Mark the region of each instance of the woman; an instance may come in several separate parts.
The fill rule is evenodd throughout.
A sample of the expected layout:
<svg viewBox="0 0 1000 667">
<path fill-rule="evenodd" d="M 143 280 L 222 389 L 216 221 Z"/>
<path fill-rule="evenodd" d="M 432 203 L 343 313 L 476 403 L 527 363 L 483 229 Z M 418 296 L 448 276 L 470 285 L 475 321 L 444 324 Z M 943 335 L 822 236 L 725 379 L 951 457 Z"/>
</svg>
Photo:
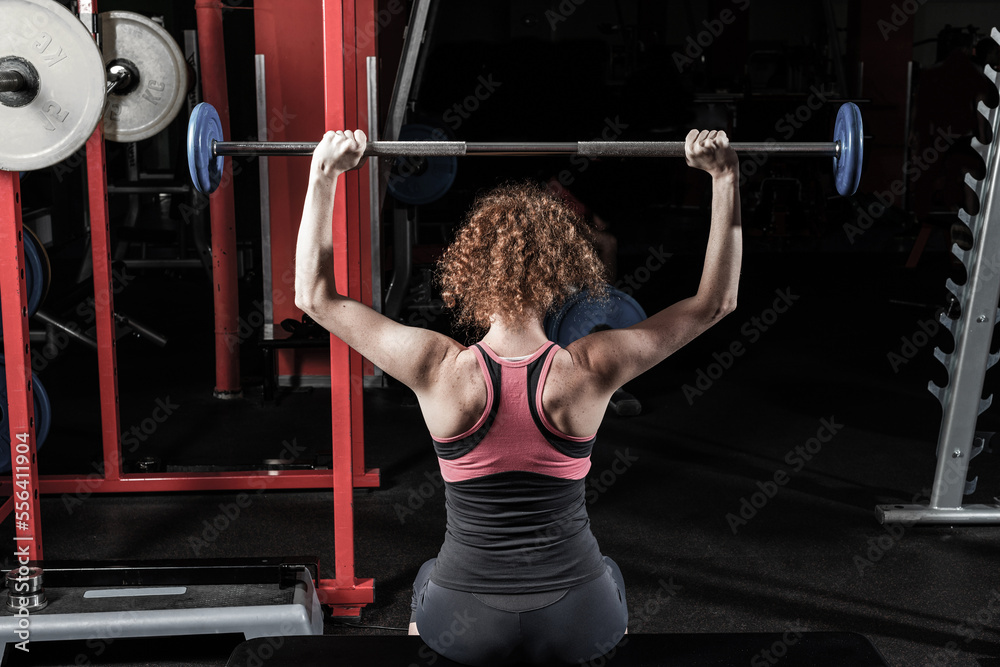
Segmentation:
<svg viewBox="0 0 1000 667">
<path fill-rule="evenodd" d="M 737 158 L 724 132 L 691 131 L 686 140 L 686 163 L 713 176 L 712 220 L 704 268 L 697 294 L 665 309 L 631 328 L 593 333 L 562 349 L 546 340 L 542 319 L 580 285 L 600 291 L 603 269 L 594 252 L 587 226 L 556 198 L 537 187 L 504 187 L 481 198 L 439 266 L 445 302 L 456 309 L 459 322 L 487 332 L 471 349 L 437 332 L 403 326 L 340 294 L 335 286 L 331 227 L 337 176 L 361 163 L 366 138 L 362 132 L 328 132 L 314 153 L 296 255 L 296 305 L 335 335 L 415 392 L 438 456 L 446 488 L 448 530 L 439 557 L 422 566 L 414 584 L 412 629 L 432 648 L 454 661 L 472 665 L 577 664 L 598 657 L 614 647 L 626 632 L 627 610 L 621 574 L 614 562 L 602 556 L 589 527 L 584 500 L 584 483 L 596 434 L 614 390 L 663 360 L 735 309 L 742 251 Z"/>
</svg>

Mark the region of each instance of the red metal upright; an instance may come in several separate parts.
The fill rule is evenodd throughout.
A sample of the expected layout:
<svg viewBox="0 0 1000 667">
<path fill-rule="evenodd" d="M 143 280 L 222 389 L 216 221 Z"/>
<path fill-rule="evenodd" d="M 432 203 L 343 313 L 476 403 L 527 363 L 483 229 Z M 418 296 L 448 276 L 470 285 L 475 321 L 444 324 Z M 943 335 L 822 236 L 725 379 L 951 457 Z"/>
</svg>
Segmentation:
<svg viewBox="0 0 1000 667">
<path fill-rule="evenodd" d="M 235 214 L 231 161 L 227 160 L 220 187 L 210 198 L 210 205 L 215 311 L 216 395 L 221 398 L 238 396 L 241 391 L 239 361 L 239 324 Z M 225 140 L 231 140 L 222 13 L 223 5 L 221 0 L 196 0 L 196 7 L 203 98 L 218 110 Z"/>
<path fill-rule="evenodd" d="M 377 24 L 375 0 L 351 0 L 343 3 L 343 111 L 343 128 L 360 128 L 370 135 L 367 108 L 367 55 L 376 55 L 375 38 L 366 35 Z M 368 167 L 346 174 L 342 186 L 345 193 L 348 230 L 348 248 L 351 292 L 349 296 L 370 306 L 372 302 L 370 208 L 368 192 Z M 363 375 L 372 373 L 371 364 L 352 350 L 351 361 L 351 379 L 353 468 L 356 482 L 370 472 L 365 469 L 363 419 Z"/>
<path fill-rule="evenodd" d="M 19 174 L 0 170 L 0 307 L 3 311 L 4 359 L 7 389 L 7 414 L 12 462 L 12 473 L 15 525 L 15 553 L 19 556 L 26 556 L 32 561 L 42 561 L 42 540 L 35 435 L 26 288 L 24 270 L 24 254 L 19 181 Z"/>
<path fill-rule="evenodd" d="M 335 554 L 335 579 L 320 586 L 321 601 L 336 605 L 333 614 L 354 616 L 360 613 L 360 605 L 355 606 L 355 599 L 366 604 L 374 599 L 373 580 L 355 578 L 354 567 L 353 468 L 353 437 L 356 431 L 352 406 L 360 404 L 363 385 L 360 356 L 339 339 L 331 335 L 331 385 Z M 324 91 L 327 129 L 343 129 L 346 123 L 345 106 L 345 73 L 344 4 L 353 4 L 353 0 L 323 0 L 323 37 Z M 357 226 L 348 224 L 349 214 L 347 206 L 350 180 L 346 178 L 339 184 L 333 220 L 333 236 L 335 279 L 339 290 L 354 298 L 360 297 Z M 353 235 L 356 243 L 350 243 Z"/>
<path fill-rule="evenodd" d="M 116 333 L 114 314 L 113 279 L 110 240 L 105 145 L 101 123 L 86 144 L 87 162 L 87 179 L 89 196 L 96 327 L 104 468 L 104 480 L 116 482 L 121 480 L 122 470 L 119 400 L 117 380 Z"/>
</svg>

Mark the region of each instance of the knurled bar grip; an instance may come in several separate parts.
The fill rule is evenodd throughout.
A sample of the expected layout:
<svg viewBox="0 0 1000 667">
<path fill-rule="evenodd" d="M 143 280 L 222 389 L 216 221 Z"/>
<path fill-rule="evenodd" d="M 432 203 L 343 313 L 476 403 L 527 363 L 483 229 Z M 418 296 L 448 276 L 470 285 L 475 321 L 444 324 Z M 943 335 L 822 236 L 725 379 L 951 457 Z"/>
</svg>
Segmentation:
<svg viewBox="0 0 1000 667">
<path fill-rule="evenodd" d="M 27 85 L 27 81 L 19 72 L 10 70 L 0 70 L 0 93 L 7 92 L 17 92 L 23 90 Z"/>
<path fill-rule="evenodd" d="M 379 157 L 416 156 L 503 156 L 577 154 L 589 157 L 683 157 L 685 153 L 685 142 L 631 142 L 627 141 L 535 143 L 495 142 L 490 143 L 421 141 L 368 142 L 364 156 Z M 299 156 L 312 154 L 319 143 L 313 142 L 292 143 L 278 142 L 212 142 L 212 156 Z M 840 142 L 745 142 L 730 144 L 737 153 L 764 154 L 780 154 L 788 156 L 818 156 L 839 157 Z"/>
</svg>

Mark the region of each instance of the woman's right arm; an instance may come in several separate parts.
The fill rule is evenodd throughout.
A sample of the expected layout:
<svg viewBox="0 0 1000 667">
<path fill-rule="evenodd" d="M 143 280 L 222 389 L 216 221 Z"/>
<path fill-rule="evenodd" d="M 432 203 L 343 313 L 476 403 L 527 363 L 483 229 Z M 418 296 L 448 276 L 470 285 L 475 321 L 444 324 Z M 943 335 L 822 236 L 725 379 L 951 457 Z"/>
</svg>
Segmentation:
<svg viewBox="0 0 1000 667">
<path fill-rule="evenodd" d="M 619 387 L 657 364 L 708 329 L 736 308 L 742 249 L 738 159 L 724 132 L 692 130 L 686 140 L 686 158 L 689 165 L 707 172 L 712 176 L 713 190 L 711 225 L 703 271 L 697 293 L 655 314 L 644 321 L 629 328 L 598 332 L 580 339 L 567 347 L 576 368 L 584 371 L 590 390 L 609 397 Z"/>
</svg>

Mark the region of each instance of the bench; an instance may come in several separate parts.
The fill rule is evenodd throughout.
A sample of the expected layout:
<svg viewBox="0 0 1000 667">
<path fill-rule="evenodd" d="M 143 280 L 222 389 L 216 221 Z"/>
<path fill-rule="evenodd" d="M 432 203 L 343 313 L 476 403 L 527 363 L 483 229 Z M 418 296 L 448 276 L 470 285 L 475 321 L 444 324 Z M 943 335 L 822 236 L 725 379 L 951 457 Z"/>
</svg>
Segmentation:
<svg viewBox="0 0 1000 667">
<path fill-rule="evenodd" d="M 805 633 L 697 634 L 650 634 L 628 635 L 606 656 L 590 661 L 589 667 L 690 667 L 738 665 L 742 666 L 819 667 L 887 667 L 886 662 L 868 639 L 859 634 L 842 632 L 809 632 Z M 234 650 L 226 667 L 310 667 L 321 665 L 344 667 L 454 667 L 458 664 L 434 654 L 417 636 L 355 636 L 325 635 L 256 638 L 243 643 Z"/>
</svg>

